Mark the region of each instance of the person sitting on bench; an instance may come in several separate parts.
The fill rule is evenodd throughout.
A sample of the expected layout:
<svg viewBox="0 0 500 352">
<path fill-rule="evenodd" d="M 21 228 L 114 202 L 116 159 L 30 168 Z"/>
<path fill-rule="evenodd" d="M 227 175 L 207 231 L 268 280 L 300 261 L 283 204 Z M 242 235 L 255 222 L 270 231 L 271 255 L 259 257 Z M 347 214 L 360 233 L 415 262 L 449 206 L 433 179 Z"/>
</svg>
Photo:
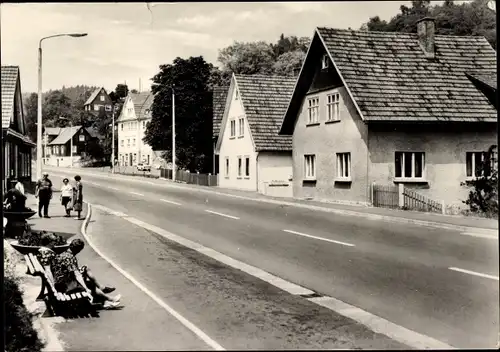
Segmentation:
<svg viewBox="0 0 500 352">
<path fill-rule="evenodd" d="M 52 273 L 53 273 L 56 291 L 68 294 L 85 291 L 93 296 L 104 299 L 104 308 L 115 308 L 119 306 L 121 295 L 112 297 L 107 294 L 115 290 L 111 287 L 102 287 L 97 281 L 95 277 L 86 266 L 79 268 L 76 256 L 84 247 L 84 242 L 80 239 L 74 239 L 71 242 L 68 250 L 54 257 L 51 264 Z"/>
<path fill-rule="evenodd" d="M 44 234 L 41 238 L 41 247 L 38 251 L 37 258 L 42 266 L 43 266 L 48 277 L 54 282 L 54 278 L 52 274 L 51 268 L 51 264 L 53 260 L 56 255 L 54 251 L 53 252 L 53 247 L 54 239 L 52 234 Z"/>
</svg>

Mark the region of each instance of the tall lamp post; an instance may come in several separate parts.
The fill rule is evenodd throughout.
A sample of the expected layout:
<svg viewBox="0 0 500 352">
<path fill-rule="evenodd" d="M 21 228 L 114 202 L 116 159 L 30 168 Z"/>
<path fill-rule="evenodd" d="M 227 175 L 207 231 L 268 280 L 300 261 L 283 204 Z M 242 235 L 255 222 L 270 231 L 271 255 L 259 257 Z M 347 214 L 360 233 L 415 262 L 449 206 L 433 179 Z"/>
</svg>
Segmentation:
<svg viewBox="0 0 500 352">
<path fill-rule="evenodd" d="M 39 42 L 38 53 L 38 97 L 37 120 L 37 169 L 36 167 L 37 175 L 37 179 L 41 179 L 42 169 L 42 106 L 42 41 L 51 38 L 67 36 L 72 37 L 82 37 L 87 36 L 87 33 L 67 33 L 63 34 L 59 34 L 45 37 L 41 38 Z"/>
<path fill-rule="evenodd" d="M 175 182 L 176 180 L 176 160 L 175 139 L 175 85 L 172 85 L 172 181 Z"/>
<path fill-rule="evenodd" d="M 69 121 L 70 125 L 70 134 L 71 138 L 70 139 L 70 168 L 73 168 L 73 136 L 74 138 L 72 131 L 73 133 L 73 123 L 70 119 L 63 117 L 59 117 L 60 121 L 61 120 Z"/>
<path fill-rule="evenodd" d="M 112 146 L 111 161 L 112 165 L 111 167 L 111 171 L 114 175 L 115 171 L 115 104 L 113 104 L 112 107 L 112 125 L 111 123 L 112 131 Z"/>
</svg>

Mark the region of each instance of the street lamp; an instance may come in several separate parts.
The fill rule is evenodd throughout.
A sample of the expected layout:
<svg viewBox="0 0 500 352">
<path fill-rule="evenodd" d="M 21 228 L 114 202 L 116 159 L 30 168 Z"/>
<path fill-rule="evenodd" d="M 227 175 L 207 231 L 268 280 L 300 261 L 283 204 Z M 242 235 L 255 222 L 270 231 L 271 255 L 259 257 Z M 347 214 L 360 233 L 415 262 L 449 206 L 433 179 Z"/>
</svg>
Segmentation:
<svg viewBox="0 0 500 352">
<path fill-rule="evenodd" d="M 58 118 L 61 120 L 69 121 L 70 125 L 70 134 L 71 138 L 70 139 L 70 168 L 73 168 L 73 133 L 72 135 L 73 124 L 71 120 L 62 116 Z"/>
<path fill-rule="evenodd" d="M 76 38 L 81 37 L 87 36 L 87 33 L 68 33 L 64 34 L 59 34 L 45 37 L 41 38 L 39 42 L 38 53 L 38 97 L 37 120 L 37 179 L 41 179 L 42 169 L 42 41 L 51 38 L 67 36 Z"/>
</svg>

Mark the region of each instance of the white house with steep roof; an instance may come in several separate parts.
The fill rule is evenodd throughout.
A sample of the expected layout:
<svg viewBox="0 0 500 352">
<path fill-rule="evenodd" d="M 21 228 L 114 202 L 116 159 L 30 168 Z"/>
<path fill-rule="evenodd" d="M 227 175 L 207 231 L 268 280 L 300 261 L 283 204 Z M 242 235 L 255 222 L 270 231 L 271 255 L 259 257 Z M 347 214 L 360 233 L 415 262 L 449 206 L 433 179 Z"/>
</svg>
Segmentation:
<svg viewBox="0 0 500 352">
<path fill-rule="evenodd" d="M 295 78 L 287 77 L 259 75 L 239 75 L 233 75 L 228 93 L 215 152 L 219 157 L 219 187 L 256 191 L 265 194 L 276 196 L 292 197 L 292 187 L 290 182 L 292 177 L 292 140 L 290 136 L 282 136 L 278 134 L 287 105 L 294 88 Z"/>
<path fill-rule="evenodd" d="M 117 121 L 118 129 L 118 161 L 120 166 L 134 166 L 140 163 L 151 165 L 155 159 L 155 155 L 151 147 L 143 141 L 147 125 L 152 120 L 151 109 L 154 95 L 150 92 L 143 92 L 139 93 L 129 93 L 125 100 L 121 113 Z"/>
</svg>

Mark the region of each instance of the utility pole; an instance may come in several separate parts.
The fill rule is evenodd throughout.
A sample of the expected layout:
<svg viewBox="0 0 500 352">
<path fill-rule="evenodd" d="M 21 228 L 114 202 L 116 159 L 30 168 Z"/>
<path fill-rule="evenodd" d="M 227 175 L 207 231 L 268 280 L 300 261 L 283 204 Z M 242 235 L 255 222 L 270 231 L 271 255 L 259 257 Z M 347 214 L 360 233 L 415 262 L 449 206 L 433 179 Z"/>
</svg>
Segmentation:
<svg viewBox="0 0 500 352">
<path fill-rule="evenodd" d="M 172 85 L 172 179 L 175 183 L 176 179 L 176 159 L 175 138 L 175 85 Z"/>
<path fill-rule="evenodd" d="M 112 148 L 111 161 L 112 165 L 111 168 L 113 175 L 115 172 L 115 104 L 112 104 Z"/>
</svg>

